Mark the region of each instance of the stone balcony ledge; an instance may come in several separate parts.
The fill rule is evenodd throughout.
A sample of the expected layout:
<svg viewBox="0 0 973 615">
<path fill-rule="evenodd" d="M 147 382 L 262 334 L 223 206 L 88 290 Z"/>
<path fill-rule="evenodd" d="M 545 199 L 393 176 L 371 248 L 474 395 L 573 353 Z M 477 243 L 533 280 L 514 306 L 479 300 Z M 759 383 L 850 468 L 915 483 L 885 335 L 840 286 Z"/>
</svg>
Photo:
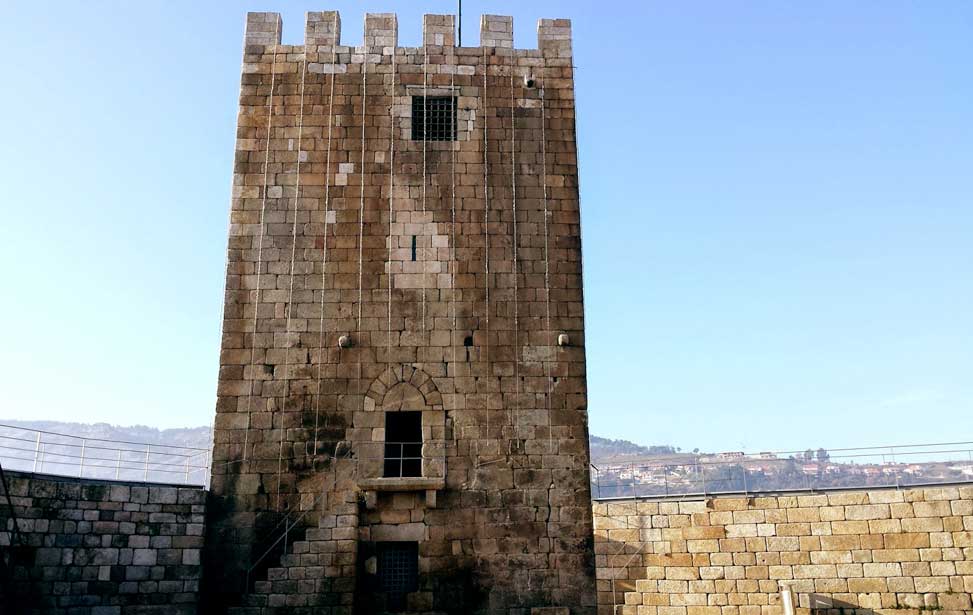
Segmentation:
<svg viewBox="0 0 973 615">
<path fill-rule="evenodd" d="M 436 508 L 436 492 L 445 488 L 445 479 L 441 477 L 383 477 L 375 478 L 359 479 L 359 489 L 365 492 L 366 508 L 374 508 L 377 503 L 377 493 L 382 492 L 407 492 L 424 491 L 426 504 L 429 508 Z"/>
</svg>

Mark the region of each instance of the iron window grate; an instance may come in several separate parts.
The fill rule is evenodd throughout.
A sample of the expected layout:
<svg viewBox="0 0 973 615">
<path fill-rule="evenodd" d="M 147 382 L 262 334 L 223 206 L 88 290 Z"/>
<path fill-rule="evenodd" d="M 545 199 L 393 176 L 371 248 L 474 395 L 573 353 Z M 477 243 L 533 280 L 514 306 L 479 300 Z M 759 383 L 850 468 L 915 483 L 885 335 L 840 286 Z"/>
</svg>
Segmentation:
<svg viewBox="0 0 973 615">
<path fill-rule="evenodd" d="M 418 591 L 418 542 L 383 542 L 378 544 L 377 570 L 381 591 L 385 594 L 387 611 L 396 612 L 404 611 L 406 607 L 406 597 L 408 593 Z"/>
<path fill-rule="evenodd" d="M 439 141 L 451 141 L 456 140 L 456 98 L 451 96 L 412 96 L 412 140 Z"/>
</svg>

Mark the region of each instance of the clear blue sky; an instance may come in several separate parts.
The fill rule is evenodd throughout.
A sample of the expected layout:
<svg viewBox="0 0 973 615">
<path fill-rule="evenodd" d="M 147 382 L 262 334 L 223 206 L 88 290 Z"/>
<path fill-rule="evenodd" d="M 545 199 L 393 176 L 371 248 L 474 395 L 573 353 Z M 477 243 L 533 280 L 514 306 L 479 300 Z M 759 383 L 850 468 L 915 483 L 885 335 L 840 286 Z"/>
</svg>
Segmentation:
<svg viewBox="0 0 973 615">
<path fill-rule="evenodd" d="M 591 426 L 594 434 L 711 450 L 791 448 L 969 439 L 973 437 L 973 8 L 970 2 L 824 1 L 810 3 L 713 0 L 709 2 L 467 2 L 464 7 L 465 42 L 476 45 L 480 12 L 514 14 L 517 46 L 534 47 L 537 17 L 573 18 L 579 107 Z M 226 226 L 244 11 L 277 9 L 284 14 L 284 43 L 301 43 L 304 10 L 341 9 L 345 44 L 360 44 L 363 11 L 399 13 L 401 44 L 419 44 L 421 13 L 452 12 L 453 2 L 286 3 L 184 2 L 15 2 L 5 4 L 0 39 L 4 40 L 0 201 L 3 217 L 0 355 L 0 418 L 41 418 L 171 426 L 206 424 L 213 419 Z"/>
</svg>

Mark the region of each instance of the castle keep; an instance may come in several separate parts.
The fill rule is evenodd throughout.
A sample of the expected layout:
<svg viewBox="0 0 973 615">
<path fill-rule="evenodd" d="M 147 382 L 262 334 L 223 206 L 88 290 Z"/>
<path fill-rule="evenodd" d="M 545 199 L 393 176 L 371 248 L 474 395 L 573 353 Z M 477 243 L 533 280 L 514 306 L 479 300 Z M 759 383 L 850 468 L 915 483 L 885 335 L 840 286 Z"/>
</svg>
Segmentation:
<svg viewBox="0 0 973 615">
<path fill-rule="evenodd" d="M 578 178 L 570 23 L 566 20 L 540 20 L 537 49 L 514 49 L 511 17 L 483 16 L 479 47 L 456 47 L 454 16 L 425 15 L 421 48 L 398 47 L 396 15 L 366 14 L 363 47 L 342 46 L 337 12 L 307 13 L 304 45 L 282 45 L 280 15 L 254 12 L 247 16 L 233 181 L 222 347 L 203 593 L 206 612 L 586 614 L 594 612 L 595 594 L 589 480 Z"/>
<path fill-rule="evenodd" d="M 278 13 L 250 13 L 246 20 L 226 270 L 225 305 L 213 449 L 85 436 L 0 423 L 0 615 L 831 615 L 959 615 L 973 613 L 973 490 L 967 442 L 840 449 L 844 463 L 814 463 L 794 452 L 699 454 L 640 460 L 620 457 L 595 472 L 595 501 L 590 488 L 578 179 L 571 31 L 567 20 L 540 20 L 536 49 L 515 49 L 510 17 L 483 16 L 478 47 L 458 47 L 452 15 L 425 15 L 421 47 L 399 48 L 395 15 L 366 14 L 362 47 L 342 46 L 337 12 L 307 13 L 304 45 L 283 45 Z M 843 487 L 850 467 L 861 468 L 859 484 Z"/>
</svg>

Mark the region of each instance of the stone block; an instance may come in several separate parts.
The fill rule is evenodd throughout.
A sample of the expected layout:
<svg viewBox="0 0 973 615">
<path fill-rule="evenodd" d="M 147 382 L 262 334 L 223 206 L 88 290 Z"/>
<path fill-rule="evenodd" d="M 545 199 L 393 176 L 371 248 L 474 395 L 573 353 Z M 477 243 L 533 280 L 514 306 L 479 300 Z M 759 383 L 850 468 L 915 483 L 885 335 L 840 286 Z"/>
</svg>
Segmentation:
<svg viewBox="0 0 973 615">
<path fill-rule="evenodd" d="M 891 517 L 890 509 L 888 505 L 884 504 L 866 504 L 862 505 L 851 505 L 845 507 L 845 515 L 847 520 L 860 520 L 883 519 L 887 519 Z"/>
<path fill-rule="evenodd" d="M 883 537 L 886 548 L 893 549 L 904 549 L 911 548 L 915 549 L 929 547 L 930 545 L 930 536 L 926 533 L 904 533 L 900 534 L 887 534 Z"/>
<path fill-rule="evenodd" d="M 134 549 L 132 564 L 142 566 L 153 566 L 156 564 L 157 556 L 157 552 L 153 549 Z"/>
<path fill-rule="evenodd" d="M 949 579 L 945 577 L 915 577 L 914 581 L 917 593 L 944 593 L 950 591 Z"/>
<path fill-rule="evenodd" d="M 901 564 L 896 562 L 888 563 L 863 563 L 863 573 L 867 577 L 893 577 L 902 576 Z"/>
<path fill-rule="evenodd" d="M 421 523 L 409 523 L 397 525 L 382 525 L 371 527 L 371 538 L 375 541 L 420 541 L 425 539 L 426 525 Z"/>
<path fill-rule="evenodd" d="M 131 495 L 131 487 L 124 485 L 112 485 L 110 488 L 110 492 L 109 499 L 114 502 L 126 502 L 130 501 Z"/>
<path fill-rule="evenodd" d="M 931 502 L 914 502 L 913 507 L 916 518 L 924 518 L 935 517 L 939 518 L 951 516 L 951 509 L 949 501 L 933 501 Z"/>
<path fill-rule="evenodd" d="M 178 489 L 174 487 L 149 487 L 148 502 L 151 504 L 176 504 L 178 501 Z"/>
</svg>

